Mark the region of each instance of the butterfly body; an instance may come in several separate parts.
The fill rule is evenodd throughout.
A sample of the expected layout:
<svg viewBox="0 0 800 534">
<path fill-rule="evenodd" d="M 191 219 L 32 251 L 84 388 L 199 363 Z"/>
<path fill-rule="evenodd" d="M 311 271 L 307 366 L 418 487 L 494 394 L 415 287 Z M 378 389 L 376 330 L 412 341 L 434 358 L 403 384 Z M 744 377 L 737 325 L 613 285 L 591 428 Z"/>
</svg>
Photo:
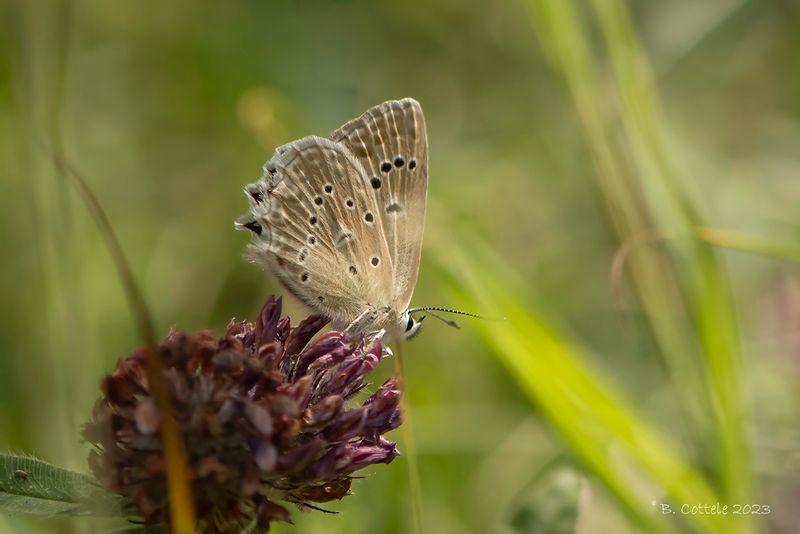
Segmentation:
<svg viewBox="0 0 800 534">
<path fill-rule="evenodd" d="M 250 212 L 237 221 L 237 228 L 250 230 L 253 238 L 247 252 L 249 257 L 275 274 L 288 289 L 307 305 L 331 319 L 334 327 L 359 333 L 383 329 L 402 332 L 405 338 L 416 334 L 421 324 L 413 319 L 408 311 L 419 268 L 427 190 L 427 139 L 422 111 L 416 100 L 404 99 L 378 105 L 334 131 L 329 138 L 309 136 L 279 147 L 272 158 L 265 164 L 262 179 L 244 188 L 250 204 Z"/>
</svg>

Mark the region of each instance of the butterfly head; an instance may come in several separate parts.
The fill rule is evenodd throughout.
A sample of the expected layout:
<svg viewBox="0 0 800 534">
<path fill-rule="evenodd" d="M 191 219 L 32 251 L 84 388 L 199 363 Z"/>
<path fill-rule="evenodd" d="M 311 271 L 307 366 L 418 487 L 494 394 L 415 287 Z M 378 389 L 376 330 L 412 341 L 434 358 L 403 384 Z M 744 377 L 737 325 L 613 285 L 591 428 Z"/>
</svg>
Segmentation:
<svg viewBox="0 0 800 534">
<path fill-rule="evenodd" d="M 399 316 L 399 326 L 403 334 L 404 339 L 407 340 L 411 339 L 418 334 L 422 327 L 422 323 L 426 316 L 422 316 L 417 319 L 413 317 L 411 310 L 407 310 Z"/>
<path fill-rule="evenodd" d="M 476 314 L 446 308 L 436 307 L 426 307 L 422 308 L 409 308 L 399 316 L 399 326 L 406 340 L 413 338 L 418 334 L 427 315 L 423 315 L 417 319 L 413 317 L 413 313 L 418 313 L 425 312 L 442 322 L 453 328 L 460 329 L 460 323 L 441 316 L 433 312 L 442 312 L 484 319 L 484 317 Z"/>
<path fill-rule="evenodd" d="M 422 321 L 429 315 L 453 328 L 460 329 L 460 324 L 457 322 L 433 312 L 441 312 L 477 318 L 481 319 L 485 319 L 483 316 L 467 312 L 439 307 L 419 307 L 417 308 L 410 308 L 400 315 L 400 328 L 404 330 L 404 338 L 407 340 L 415 337 L 418 333 L 422 326 Z M 425 312 L 428 314 L 415 319 L 412 314 Z"/>
</svg>

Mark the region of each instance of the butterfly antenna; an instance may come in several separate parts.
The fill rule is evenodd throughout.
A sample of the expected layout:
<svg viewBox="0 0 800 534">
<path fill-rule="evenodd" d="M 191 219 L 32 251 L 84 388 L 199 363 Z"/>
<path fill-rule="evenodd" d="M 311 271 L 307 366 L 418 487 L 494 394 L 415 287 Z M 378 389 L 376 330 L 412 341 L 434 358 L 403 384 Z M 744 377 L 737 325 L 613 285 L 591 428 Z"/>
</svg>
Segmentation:
<svg viewBox="0 0 800 534">
<path fill-rule="evenodd" d="M 412 308 L 408 310 L 409 313 L 424 312 L 438 311 L 439 312 L 448 313 L 482 319 L 486 320 L 488 318 L 477 314 L 456 310 L 440 307 L 421 307 L 417 308 Z M 439 317 L 442 321 L 443 319 Z"/>
<path fill-rule="evenodd" d="M 443 317 L 437 314 L 427 310 L 427 315 L 434 316 L 432 317 L 436 318 L 447 325 L 454 328 L 459 329 L 461 328 L 461 325 L 457 322 L 453 320 Z M 419 319 L 422 320 L 425 316 Z"/>
</svg>

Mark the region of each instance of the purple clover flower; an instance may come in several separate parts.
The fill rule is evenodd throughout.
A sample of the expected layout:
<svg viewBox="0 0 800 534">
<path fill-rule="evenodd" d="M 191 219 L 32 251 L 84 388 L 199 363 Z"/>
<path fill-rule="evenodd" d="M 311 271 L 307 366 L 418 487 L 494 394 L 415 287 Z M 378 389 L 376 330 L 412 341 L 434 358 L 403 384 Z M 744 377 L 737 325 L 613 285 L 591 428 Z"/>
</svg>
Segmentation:
<svg viewBox="0 0 800 534">
<path fill-rule="evenodd" d="M 176 419 L 186 448 L 200 531 L 236 532 L 253 523 L 265 531 L 272 521 L 290 521 L 289 512 L 280 502 L 315 508 L 315 504 L 340 499 L 349 493 L 354 472 L 376 463 L 390 463 L 398 454 L 395 444 L 381 436 L 401 424 L 399 379 L 390 378 L 359 406 L 351 399 L 366 386 L 365 377 L 377 367 L 384 351 L 379 337 L 352 337 L 340 332 L 327 332 L 312 340 L 328 322 L 320 316 L 311 316 L 291 328 L 289 317 L 281 317 L 281 301 L 270 296 L 256 322 L 231 321 L 223 338 L 215 338 L 208 330 L 191 333 L 171 332 L 160 346 Z M 83 435 L 94 447 L 89 456 L 89 466 L 105 488 L 129 497 L 147 524 L 169 524 L 165 461 L 159 431 L 159 414 L 146 377 L 146 350 L 139 349 L 118 361 L 115 371 L 102 380 L 103 396 L 95 402 L 92 419 L 84 426 Z"/>
</svg>

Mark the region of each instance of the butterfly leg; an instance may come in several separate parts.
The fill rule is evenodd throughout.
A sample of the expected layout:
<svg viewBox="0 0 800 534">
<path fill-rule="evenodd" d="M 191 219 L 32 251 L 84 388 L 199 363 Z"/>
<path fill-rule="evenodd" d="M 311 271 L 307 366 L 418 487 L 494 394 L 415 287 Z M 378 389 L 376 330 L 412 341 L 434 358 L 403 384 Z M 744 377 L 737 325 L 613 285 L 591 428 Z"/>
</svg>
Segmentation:
<svg viewBox="0 0 800 534">
<path fill-rule="evenodd" d="M 382 326 L 390 312 L 390 307 L 377 308 L 370 306 L 362 312 L 345 328 L 344 332 L 350 336 L 361 335 L 370 332 L 377 331 Z"/>
<path fill-rule="evenodd" d="M 365 328 L 373 322 L 376 315 L 376 309 L 372 307 L 366 309 L 361 313 L 345 328 L 344 333 L 345 333 L 351 336 L 357 335 L 364 332 Z"/>
</svg>

